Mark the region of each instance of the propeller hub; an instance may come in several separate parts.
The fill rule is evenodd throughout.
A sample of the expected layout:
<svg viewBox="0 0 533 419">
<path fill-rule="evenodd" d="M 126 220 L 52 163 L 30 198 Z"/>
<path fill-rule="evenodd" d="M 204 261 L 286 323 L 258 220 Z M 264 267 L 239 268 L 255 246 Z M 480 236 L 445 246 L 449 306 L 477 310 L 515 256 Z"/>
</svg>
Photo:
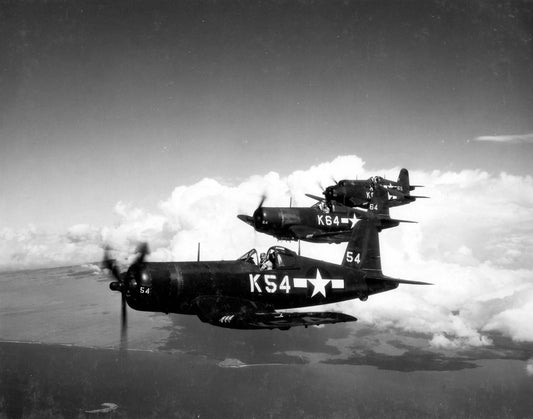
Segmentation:
<svg viewBox="0 0 533 419">
<path fill-rule="evenodd" d="M 109 284 L 110 289 L 113 291 L 118 291 L 122 292 L 124 288 L 124 284 L 120 282 L 116 281 L 114 281 Z"/>
<path fill-rule="evenodd" d="M 334 187 L 327 187 L 324 193 L 325 197 L 328 199 L 336 197 L 337 195 L 336 191 Z"/>
<path fill-rule="evenodd" d="M 256 229 L 260 229 L 266 224 L 264 218 L 263 209 L 262 207 L 255 209 L 253 216 L 254 221 L 254 225 Z"/>
</svg>

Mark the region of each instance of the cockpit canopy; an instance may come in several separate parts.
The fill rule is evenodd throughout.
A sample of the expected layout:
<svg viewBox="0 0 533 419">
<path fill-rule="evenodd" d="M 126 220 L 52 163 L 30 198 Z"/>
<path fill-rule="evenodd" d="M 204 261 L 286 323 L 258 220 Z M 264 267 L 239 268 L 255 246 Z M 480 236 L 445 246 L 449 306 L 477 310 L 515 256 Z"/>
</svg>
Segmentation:
<svg viewBox="0 0 533 419">
<path fill-rule="evenodd" d="M 271 246 L 267 252 L 267 257 L 273 254 L 273 257 L 275 268 L 281 268 L 292 267 L 296 266 L 297 262 L 297 254 L 294 252 L 284 247 L 280 246 Z"/>
<path fill-rule="evenodd" d="M 257 265 L 259 264 L 259 258 L 257 252 L 255 248 L 253 248 L 237 259 L 238 261 L 242 261 Z"/>
<path fill-rule="evenodd" d="M 329 212 L 330 210 L 330 208 L 327 203 L 323 201 L 319 201 L 312 205 L 311 209 L 312 208 L 316 209 L 320 211 Z"/>
<path fill-rule="evenodd" d="M 288 268 L 297 266 L 297 259 L 298 257 L 296 253 L 284 247 L 280 246 L 273 246 L 268 249 L 266 255 L 267 259 L 273 260 L 274 268 Z M 256 249 L 252 249 L 237 259 L 249 263 L 258 265 L 259 263 L 258 254 Z"/>
</svg>

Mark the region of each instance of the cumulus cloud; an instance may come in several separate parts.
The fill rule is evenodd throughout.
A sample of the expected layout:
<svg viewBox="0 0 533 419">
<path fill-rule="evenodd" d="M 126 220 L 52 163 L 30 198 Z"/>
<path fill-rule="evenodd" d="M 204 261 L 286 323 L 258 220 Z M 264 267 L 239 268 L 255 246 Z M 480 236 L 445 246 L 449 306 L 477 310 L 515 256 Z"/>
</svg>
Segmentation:
<svg viewBox="0 0 533 419">
<path fill-rule="evenodd" d="M 526 134 L 503 135 L 487 136 L 480 136 L 475 138 L 475 141 L 483 141 L 505 143 L 519 144 L 528 143 L 533 143 L 533 133 Z"/>
<path fill-rule="evenodd" d="M 533 318 L 533 221 L 533 177 L 490 173 L 478 170 L 466 170 L 454 172 L 412 170 L 410 176 L 413 183 L 424 184 L 423 194 L 432 197 L 407 206 L 392 209 L 391 213 L 395 218 L 417 220 L 419 224 L 404 225 L 381 232 L 382 266 L 385 274 L 394 277 L 433 282 L 431 287 L 402 285 L 394 291 L 370 297 L 366 303 L 356 300 L 338 304 L 333 307 L 355 316 L 362 322 L 377 327 L 397 327 L 407 331 L 430 333 L 433 347 L 449 349 L 490 344 L 490 333 L 498 332 L 519 341 L 533 341 L 533 329 L 529 319 Z M 395 179 L 401 167 L 366 169 L 364 162 L 356 156 L 343 156 L 283 177 L 274 172 L 252 176 L 236 185 L 206 178 L 194 184 L 177 186 L 153 213 L 119 201 L 114 209 L 119 221 L 113 226 L 98 228 L 86 225 L 73 226 L 63 235 L 50 235 L 33 226 L 17 231 L 10 229 L 0 230 L 0 267 L 27 267 L 36 261 L 44 265 L 81 263 L 98 260 L 102 255 L 101 243 L 110 243 L 125 264 L 137 241 L 147 240 L 152 250 L 151 260 L 196 260 L 197 242 L 202 244 L 202 260 L 235 259 L 252 247 L 263 249 L 277 243 L 272 237 L 257 233 L 235 216 L 240 213 L 251 214 L 264 193 L 266 206 L 286 206 L 292 196 L 294 205 L 312 205 L 312 201 L 304 193 L 320 194 L 320 187 L 330 184 L 332 178 L 366 178 L 377 174 Z M 346 246 L 302 243 L 302 254 L 339 264 Z M 292 249 L 297 249 L 297 243 L 280 243 Z"/>
</svg>

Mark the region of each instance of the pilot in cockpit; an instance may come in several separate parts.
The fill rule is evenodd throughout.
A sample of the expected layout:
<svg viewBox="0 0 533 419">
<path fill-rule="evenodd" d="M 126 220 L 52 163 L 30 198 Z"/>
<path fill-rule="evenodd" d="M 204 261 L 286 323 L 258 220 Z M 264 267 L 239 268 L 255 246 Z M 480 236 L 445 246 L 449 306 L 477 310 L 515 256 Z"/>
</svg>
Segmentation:
<svg viewBox="0 0 533 419">
<path fill-rule="evenodd" d="M 320 210 L 326 213 L 328 213 L 330 212 L 330 208 L 329 207 L 326 203 L 327 202 L 322 201 L 320 202 L 319 202 L 318 206 Z"/>
<path fill-rule="evenodd" d="M 273 252 L 269 252 L 268 257 L 265 253 L 261 253 L 260 260 L 260 269 L 263 270 L 271 270 L 274 268 L 274 264 L 275 256 Z"/>
</svg>

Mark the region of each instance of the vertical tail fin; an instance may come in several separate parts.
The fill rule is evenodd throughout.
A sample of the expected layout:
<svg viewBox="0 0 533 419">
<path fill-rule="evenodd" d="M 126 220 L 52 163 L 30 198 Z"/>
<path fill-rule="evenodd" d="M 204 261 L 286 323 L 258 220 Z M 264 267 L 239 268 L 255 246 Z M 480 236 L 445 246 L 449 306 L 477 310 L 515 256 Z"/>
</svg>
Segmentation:
<svg viewBox="0 0 533 419">
<path fill-rule="evenodd" d="M 374 191 L 374 193 L 370 202 L 369 208 L 370 218 L 374 217 L 376 221 L 376 226 L 379 232 L 383 229 L 394 227 L 400 225 L 398 220 L 391 219 L 390 215 L 389 206 L 389 194 L 387 189 L 379 185 Z"/>
<path fill-rule="evenodd" d="M 389 216 L 389 208 L 388 204 L 389 196 L 386 188 L 379 185 L 374 188 L 372 193 L 368 208 L 369 212 L 378 215 Z"/>
<path fill-rule="evenodd" d="M 411 190 L 409 179 L 409 173 L 407 169 L 403 168 L 400 171 L 397 182 L 399 184 L 397 188 L 398 190 L 406 195 L 409 195 Z"/>
<path fill-rule="evenodd" d="M 367 271 L 372 271 L 381 274 L 381 266 L 378 230 L 374 220 L 363 219 L 358 222 L 354 228 L 350 239 L 347 245 L 344 257 L 341 265 L 347 267 L 361 269 Z"/>
</svg>

